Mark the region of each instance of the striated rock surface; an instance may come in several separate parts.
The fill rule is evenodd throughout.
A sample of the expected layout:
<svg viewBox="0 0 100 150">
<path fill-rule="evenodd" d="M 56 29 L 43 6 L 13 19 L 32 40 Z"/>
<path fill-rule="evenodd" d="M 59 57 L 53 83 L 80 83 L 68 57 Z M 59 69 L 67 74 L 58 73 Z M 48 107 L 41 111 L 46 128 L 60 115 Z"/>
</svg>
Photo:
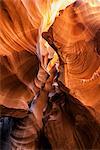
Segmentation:
<svg viewBox="0 0 100 150">
<path fill-rule="evenodd" d="M 61 77 L 58 79 L 65 83 L 66 86 L 71 90 L 71 94 L 76 97 L 84 103 L 84 104 L 96 107 L 94 106 L 100 103 L 100 56 L 99 52 L 100 42 L 100 12 L 98 8 L 100 8 L 100 2 L 92 6 L 89 2 L 85 3 L 84 2 L 80 3 L 76 2 L 68 7 L 63 11 L 61 11 L 58 17 L 57 16 L 54 23 L 48 31 L 48 33 L 43 33 L 43 36 L 54 49 L 55 49 L 59 56 L 62 62 L 60 66 L 60 69 L 62 73 Z M 95 23 L 95 31 L 93 28 Z"/>
<path fill-rule="evenodd" d="M 99 48 L 100 38 L 100 12 L 99 10 L 100 6 L 100 2 L 91 0 L 89 2 L 86 0 L 81 2 L 77 1 L 73 4 L 69 6 L 68 5 L 76 0 L 73 0 L 69 2 L 59 1 L 54 0 L 50 2 L 41 0 L 31 1 L 19 0 L 15 1 L 7 0 L 2 0 L 0 3 L 0 80 L 1 84 L 0 89 L 0 105 L 11 108 L 28 109 L 28 105 L 27 104 L 34 95 L 33 91 L 31 86 L 35 76 L 38 71 L 38 60 L 34 54 L 37 54 L 41 62 L 41 55 L 46 55 L 52 52 L 46 47 L 49 47 L 46 42 L 42 39 L 41 35 L 43 31 L 47 31 L 54 21 L 52 28 L 53 35 L 51 39 L 48 36 L 48 40 L 44 37 L 53 48 L 55 49 L 62 59 L 63 65 L 60 65 L 60 71 L 62 68 L 62 74 L 63 78 L 61 80 L 65 82 L 66 86 L 71 90 L 71 94 L 76 97 L 87 105 L 90 105 L 96 107 L 98 106 L 100 99 L 100 52 Z M 60 13 L 58 17 L 57 14 L 60 11 Z M 64 9 L 64 12 L 59 10 Z M 68 6 L 66 9 L 64 7 Z M 59 81 L 61 77 L 62 78 L 60 75 Z"/>
<path fill-rule="evenodd" d="M 38 71 L 38 68 L 39 62 L 38 58 L 41 60 L 41 55 L 48 55 L 48 50 L 51 58 L 52 52 L 52 50 L 50 50 L 50 46 L 47 43 L 41 36 L 42 31 L 44 31 L 48 29 L 54 20 L 55 17 L 58 11 L 68 5 L 75 0 L 73 0 L 69 2 L 60 1 L 52 0 L 54 1 L 34 0 L 36 1 L 28 0 L 13 0 L 15 1 L 9 0 L 1 0 L 0 3 L 0 102 L 1 108 L 2 110 L 5 106 L 11 110 L 10 108 L 27 110 L 29 108 L 28 107 L 27 103 L 30 102 L 31 98 L 34 96 L 34 92 L 32 91 L 33 81 Z M 60 6 L 55 9 L 54 9 L 56 5 Z M 37 59 L 36 55 L 39 55 Z"/>
</svg>

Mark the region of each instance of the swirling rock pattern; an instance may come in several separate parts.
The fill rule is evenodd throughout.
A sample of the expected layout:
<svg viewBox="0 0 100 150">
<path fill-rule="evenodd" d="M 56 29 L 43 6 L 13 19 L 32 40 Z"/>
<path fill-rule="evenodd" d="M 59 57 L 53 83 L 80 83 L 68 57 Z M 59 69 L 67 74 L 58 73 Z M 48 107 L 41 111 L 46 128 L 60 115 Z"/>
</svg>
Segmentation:
<svg viewBox="0 0 100 150">
<path fill-rule="evenodd" d="M 92 1 L 89 4 L 90 0 L 89 2 L 81 2 L 79 3 L 77 2 L 73 4 L 68 7 L 63 11 L 61 11 L 58 17 L 56 17 L 55 21 L 51 28 L 51 29 L 48 30 L 48 33 L 44 33 L 43 37 L 47 40 L 50 45 L 54 48 L 59 55 L 62 60 L 63 64 L 62 74 L 63 79 L 61 79 L 71 91 L 72 94 L 83 102 L 84 104 L 92 106 L 94 105 L 94 107 L 100 103 L 100 60 L 99 49 L 100 45 L 98 41 L 100 41 L 100 37 L 99 39 L 100 33 L 100 12 L 98 8 L 100 8 L 100 2 L 96 1 L 95 5 L 91 5 Z M 52 29 L 52 34 L 51 32 Z M 61 65 L 60 68 L 61 70 Z"/>
<path fill-rule="evenodd" d="M 34 0 L 36 1 L 30 0 L 13 0 L 15 1 L 9 0 L 1 0 L 0 3 L 0 84 L 1 82 L 0 91 L 0 105 L 10 108 L 21 109 L 27 110 L 28 109 L 28 105 L 27 104 L 31 99 L 34 95 L 34 94 L 32 90 L 32 85 L 34 78 L 36 75 L 38 71 L 38 67 L 39 63 L 38 58 L 34 55 L 37 54 L 39 58 L 41 58 L 40 53 L 44 55 L 48 54 L 48 52 L 46 48 L 44 39 L 41 40 L 41 34 L 42 30 L 45 30 L 50 26 L 56 14 L 56 12 L 54 16 L 52 9 L 54 8 L 53 6 L 51 10 L 51 6 L 52 2 L 55 5 L 60 3 L 60 5 L 59 6 L 63 4 L 62 1 L 58 1 L 54 0 L 53 1 L 43 0 Z M 70 3 L 66 1 L 66 5 Z M 50 50 L 49 48 L 50 56 L 51 54 Z M 51 17 L 53 14 L 53 19 Z M 41 51 L 40 47 L 42 47 Z M 74 1 L 76 0 L 71 0 Z"/>
<path fill-rule="evenodd" d="M 28 103 L 34 95 L 30 88 L 30 84 L 31 84 L 38 71 L 39 62 L 37 56 L 35 55 L 37 38 L 38 32 L 37 34 L 39 24 L 38 21 L 38 17 L 36 18 L 37 22 L 36 21 L 36 26 L 33 27 L 28 18 L 29 17 L 26 10 L 24 6 L 20 0 L 16 1 L 4 0 L 0 2 L 0 105 L 7 107 L 11 110 L 10 108 L 19 109 L 23 109 L 27 111 L 28 111 Z M 16 115 L 17 117 L 17 112 Z"/>
<path fill-rule="evenodd" d="M 0 58 L 0 71 L 1 77 L 0 104 L 12 108 L 17 108 L 26 109 L 28 108 L 27 104 L 30 100 L 33 95 L 30 86 L 34 76 L 33 72 L 35 64 L 32 62 L 38 62 L 35 57 L 34 53 L 40 54 L 39 49 L 40 51 L 39 45 L 42 45 L 41 38 L 39 38 L 40 34 L 48 28 L 52 24 L 52 20 L 51 16 L 53 15 L 52 10 L 54 9 L 53 4 L 56 4 L 56 0 L 48 2 L 43 0 L 31 1 L 20 0 L 14 1 L 6 0 L 2 0 L 0 3 Z M 100 99 L 100 84 L 99 86 L 100 78 L 99 76 L 100 72 L 100 66 L 99 43 L 99 39 L 100 31 L 99 33 L 100 21 L 100 14 L 99 10 L 100 6 L 100 2 L 91 0 L 89 1 L 78 1 L 68 7 L 64 11 L 60 11 L 58 18 L 57 16 L 53 25 L 53 40 L 55 46 L 59 49 L 59 53 L 64 63 L 64 67 L 65 69 L 63 77 L 66 85 L 71 89 L 71 93 L 86 104 L 91 105 L 96 105 Z M 57 11 L 61 10 L 60 6 Z M 35 59 L 37 61 L 32 61 Z M 41 22 L 43 23 L 41 26 Z M 67 6 L 68 4 L 64 5 Z"/>
<path fill-rule="evenodd" d="M 35 77 L 38 72 L 39 62 L 37 57 L 35 54 L 39 54 L 39 45 L 42 44 L 39 38 L 41 32 L 40 27 L 46 30 L 48 26 L 41 26 L 41 22 L 49 26 L 51 25 L 50 18 L 48 20 L 48 16 L 50 17 L 49 9 L 50 7 L 48 1 L 40 0 L 33 1 L 31 0 L 1 0 L 0 3 L 0 84 L 0 100 L 1 110 L 0 115 L 5 116 L 11 116 L 20 118 L 24 116 L 25 118 L 18 121 L 11 135 L 13 148 L 14 149 L 19 146 L 24 149 L 27 145 L 27 149 L 34 149 L 34 138 L 37 138 L 37 129 L 33 126 L 35 122 L 33 116 L 28 117 L 24 115 L 28 112 L 28 104 L 31 100 L 34 95 L 31 86 Z M 100 25 L 100 14 L 99 10 L 100 6 L 100 2 L 95 3 L 95 5 L 89 5 L 93 3 L 86 2 L 84 3 L 75 3 L 66 8 L 65 10 L 60 12 L 60 16 L 57 17 L 52 27 L 53 31 L 53 36 L 50 40 L 46 39 L 57 52 L 61 57 L 64 70 L 62 71 L 62 75 L 64 79 L 65 84 L 70 90 L 72 95 L 73 95 L 86 104 L 97 108 L 100 99 L 100 58 L 99 41 L 100 31 L 99 33 Z M 55 2 L 56 0 L 49 2 Z M 89 1 L 92 2 L 92 0 Z"/>
</svg>

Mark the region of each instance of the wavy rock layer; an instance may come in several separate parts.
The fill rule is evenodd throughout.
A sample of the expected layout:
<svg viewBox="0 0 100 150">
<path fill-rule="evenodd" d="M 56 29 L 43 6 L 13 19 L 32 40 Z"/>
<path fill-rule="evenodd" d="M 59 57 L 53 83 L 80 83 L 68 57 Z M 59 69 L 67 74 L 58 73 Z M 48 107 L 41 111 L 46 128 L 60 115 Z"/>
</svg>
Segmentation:
<svg viewBox="0 0 100 150">
<path fill-rule="evenodd" d="M 50 1 L 38 0 L 34 1 L 30 0 L 16 0 L 13 1 L 9 0 L 2 0 L 0 3 L 0 80 L 1 84 L 0 89 L 0 105 L 2 105 L 11 108 L 27 109 L 28 108 L 27 104 L 30 100 L 34 94 L 31 90 L 30 86 L 38 69 L 38 61 L 34 54 L 38 54 L 39 58 L 41 58 L 40 54 L 42 53 L 44 55 L 48 54 L 47 49 L 45 43 L 41 37 L 41 33 L 49 28 L 53 22 L 58 11 L 67 6 L 74 1 L 66 2 L 64 6 L 64 1 L 55 1 L 57 0 Z M 67 62 L 65 69 L 64 79 L 66 84 L 71 90 L 79 99 L 85 101 L 85 102 L 89 101 L 89 104 L 96 99 L 96 101 L 100 100 L 100 89 L 99 84 L 100 80 L 99 76 L 100 72 L 99 66 L 100 64 L 99 45 L 99 41 L 97 45 L 97 40 L 100 34 L 98 32 L 98 36 L 95 35 L 98 30 L 100 26 L 100 14 L 99 10 L 100 6 L 100 2 L 96 1 L 94 6 L 93 4 L 93 0 L 91 0 L 88 2 L 86 1 L 83 3 L 76 2 L 65 9 L 65 12 L 61 11 L 59 17 L 57 17 L 53 26 L 53 31 L 54 43 L 58 49 L 60 48 L 59 54 L 64 58 L 64 62 Z M 62 52 L 63 56 L 60 54 Z"/>
<path fill-rule="evenodd" d="M 0 105 L 5 107 L 20 109 L 28 109 L 27 103 L 29 102 L 34 95 L 33 91 L 31 91 L 32 89 L 32 85 L 34 78 L 36 75 L 38 70 L 38 66 L 39 62 L 34 54 L 37 54 L 40 59 L 41 59 L 41 55 L 47 55 L 49 50 L 50 58 L 53 52 L 53 50 L 47 44 L 41 36 L 42 31 L 47 30 L 48 28 L 52 23 L 53 22 L 58 10 L 62 7 L 62 8 L 68 5 L 75 0 L 71 0 L 70 2 L 59 1 L 55 0 L 51 1 L 45 0 L 34 0 L 36 1 L 30 0 L 13 0 L 15 1 L 9 0 L 4 0 L 0 1 L 0 84 L 1 82 L 0 91 Z M 54 9 L 56 5 L 60 6 L 55 9 Z"/>
<path fill-rule="evenodd" d="M 0 105 L 10 108 L 21 109 L 27 110 L 28 109 L 28 105 L 27 104 L 31 99 L 34 95 L 29 86 L 32 82 L 38 71 L 38 67 L 39 63 L 37 56 L 35 55 L 38 32 L 39 22 L 40 21 L 39 16 L 36 17 L 34 27 L 29 20 L 29 15 L 21 0 L 16 1 L 4 0 L 0 2 Z M 36 6 L 32 4 L 32 7 L 33 5 L 36 12 L 37 12 L 35 8 Z M 31 3 L 27 6 L 31 5 L 32 1 L 30 1 Z"/>
<path fill-rule="evenodd" d="M 62 80 L 71 91 L 72 94 L 76 97 L 82 101 L 87 105 L 91 105 L 92 106 L 97 104 L 95 103 L 100 103 L 100 57 L 99 53 L 100 41 L 100 12 L 98 8 L 100 8 L 100 2 L 96 2 L 99 4 L 93 5 L 93 6 L 88 3 L 89 2 L 85 3 L 84 2 L 80 3 L 76 2 L 68 7 L 63 11 L 61 11 L 59 16 L 57 17 L 56 18 L 54 23 L 47 33 L 44 33 L 43 36 L 48 42 L 56 51 L 60 57 L 62 61 L 63 66 L 60 66 L 60 70 L 62 70 L 62 76 L 60 80 Z M 93 30 L 94 26 L 95 23 L 95 30 Z"/>
</svg>

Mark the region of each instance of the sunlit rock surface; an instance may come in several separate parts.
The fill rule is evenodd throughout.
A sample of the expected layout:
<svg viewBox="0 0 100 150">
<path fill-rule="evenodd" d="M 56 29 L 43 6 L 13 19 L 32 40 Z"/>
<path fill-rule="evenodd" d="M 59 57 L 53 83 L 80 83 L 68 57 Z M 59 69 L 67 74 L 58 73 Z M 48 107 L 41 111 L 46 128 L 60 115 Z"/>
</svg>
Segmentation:
<svg viewBox="0 0 100 150">
<path fill-rule="evenodd" d="M 45 45 L 46 43 L 43 39 L 41 35 L 42 31 L 43 31 L 47 30 L 54 20 L 56 15 L 58 11 L 59 10 L 63 8 L 72 2 L 73 2 L 73 0 L 69 2 L 59 1 L 57 2 L 56 0 L 47 2 L 49 1 L 38 0 L 34 1 L 30 0 L 19 0 L 15 1 L 7 0 L 4 0 L 0 1 L 0 84 L 1 82 L 0 89 L 0 104 L 9 108 L 25 109 L 26 110 L 28 109 L 27 102 L 29 102 L 34 95 L 32 91 L 32 85 L 34 78 L 36 75 L 38 70 L 38 66 L 39 62 L 34 54 L 38 55 L 38 57 L 41 61 L 41 55 L 47 55 L 49 50 L 50 56 L 50 58 L 52 54 L 52 50 L 50 50 L 49 45 L 47 46 Z M 55 9 L 54 5 L 57 5 L 57 8 Z M 52 13 L 55 12 L 55 15 Z"/>
<path fill-rule="evenodd" d="M 57 0 L 50 1 L 36 0 L 37 1 L 27 0 L 28 1 L 22 0 L 13 1 L 9 0 L 2 0 L 0 3 L 0 80 L 1 84 L 0 89 L 0 104 L 7 107 L 11 108 L 28 109 L 27 102 L 29 102 L 34 95 L 32 91 L 32 82 L 38 70 L 38 61 L 35 55 L 36 53 L 41 63 L 41 55 L 45 55 L 51 53 L 48 47 L 43 40 L 41 34 L 49 29 L 49 28 L 53 23 L 53 41 L 58 50 L 58 52 L 65 64 L 64 64 L 63 79 L 66 85 L 71 91 L 72 94 L 80 100 L 87 105 L 98 105 L 100 98 L 100 76 L 99 78 L 100 70 L 100 58 L 99 43 L 100 31 L 99 33 L 100 25 L 100 12 L 99 10 L 100 6 L 100 2 L 91 0 L 89 2 L 85 0 L 85 1 L 81 3 L 78 2 L 66 7 L 70 4 L 76 0 L 68 1 L 55 1 Z M 65 9 L 63 12 L 59 10 Z M 60 15 L 58 12 L 60 11 Z M 46 39 L 48 41 L 50 40 Z"/>
<path fill-rule="evenodd" d="M 98 5 L 96 4 L 92 6 L 90 3 L 86 3 L 82 2 L 83 3 L 75 3 L 66 8 L 64 11 L 61 11 L 58 17 L 56 17 L 55 21 L 51 28 L 49 29 L 48 33 L 44 33 L 43 36 L 54 48 L 60 56 L 62 60 L 63 63 L 62 68 L 60 65 L 60 70 L 62 71 L 62 75 L 59 79 L 64 82 L 67 87 L 71 90 L 71 94 L 72 94 L 83 102 L 84 104 L 92 106 L 100 105 L 100 56 L 99 52 L 100 46 L 100 15 L 100 11 L 97 9 L 100 8 L 100 2 L 98 2 Z"/>
<path fill-rule="evenodd" d="M 59 78 L 70 90 L 71 94 L 76 97 L 85 104 L 94 107 L 97 112 L 100 108 L 100 43 L 100 2 L 96 0 L 86 0 L 82 3 L 78 1 L 72 5 L 67 6 L 76 0 L 68 0 L 70 1 L 62 0 L 50 0 L 48 3 L 48 0 L 1 0 L 0 3 L 0 115 L 3 116 L 23 117 L 28 111 L 28 104 L 34 96 L 34 92 L 32 90 L 33 81 L 38 71 L 39 59 L 42 65 L 41 55 L 46 55 L 49 53 L 48 57 L 52 58 L 55 50 L 61 58 L 63 63 L 59 67 L 61 74 Z M 4 145 L 4 142 L 9 142 L 9 137 L 10 125 L 8 118 L 5 118 L 2 122 L 2 117 L 0 120 L 0 130 L 2 130 L 2 145 L 4 150 L 8 149 L 8 143 Z M 46 31 L 49 32 L 43 36 L 48 42 L 51 46 L 48 45 L 46 41 L 42 38 L 41 34 Z M 51 62 L 51 67 L 53 64 L 57 58 Z M 77 108 L 72 106 L 72 111 L 74 114 L 73 108 Z M 60 11 L 60 15 L 58 11 L 64 9 L 64 11 Z M 47 31 L 52 28 L 52 32 Z M 48 68 L 50 71 L 50 65 Z M 30 122 L 29 125 L 33 125 Z M 56 128 L 53 128 L 54 132 Z"/>
</svg>

